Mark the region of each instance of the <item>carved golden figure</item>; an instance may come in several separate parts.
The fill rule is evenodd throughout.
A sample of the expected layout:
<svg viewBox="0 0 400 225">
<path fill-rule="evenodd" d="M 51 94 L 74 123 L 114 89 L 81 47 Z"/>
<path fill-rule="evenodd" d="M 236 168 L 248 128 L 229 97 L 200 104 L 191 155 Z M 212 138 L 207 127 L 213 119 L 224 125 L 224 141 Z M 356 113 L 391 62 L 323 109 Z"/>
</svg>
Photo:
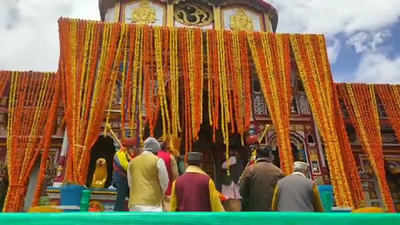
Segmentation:
<svg viewBox="0 0 400 225">
<path fill-rule="evenodd" d="M 230 21 L 230 26 L 232 30 L 240 30 L 253 31 L 254 29 L 253 22 L 251 18 L 246 14 L 245 10 L 241 8 L 242 9 L 238 9 L 238 10 L 235 14 L 231 16 Z"/>
<path fill-rule="evenodd" d="M 153 8 L 148 0 L 143 0 L 139 3 L 139 7 L 135 8 L 132 12 L 132 22 L 139 24 L 151 24 L 155 22 L 156 20 L 156 10 Z"/>
<path fill-rule="evenodd" d="M 108 173 L 107 170 L 107 163 L 105 159 L 103 158 L 98 158 L 96 161 L 96 167 L 94 172 L 92 181 L 91 186 L 93 188 L 104 188 L 106 180 L 107 180 Z"/>
</svg>

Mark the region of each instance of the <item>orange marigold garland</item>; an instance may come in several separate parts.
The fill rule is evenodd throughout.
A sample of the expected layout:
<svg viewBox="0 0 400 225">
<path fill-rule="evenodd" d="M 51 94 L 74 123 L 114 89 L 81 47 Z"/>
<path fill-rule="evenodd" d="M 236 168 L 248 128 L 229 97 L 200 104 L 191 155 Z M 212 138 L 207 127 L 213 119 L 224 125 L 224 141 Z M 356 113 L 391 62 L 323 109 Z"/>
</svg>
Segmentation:
<svg viewBox="0 0 400 225">
<path fill-rule="evenodd" d="M 139 127 L 136 127 L 138 123 L 135 121 L 139 120 L 139 115 L 140 108 L 137 107 L 139 100 L 141 97 L 141 91 L 139 90 L 141 86 L 140 77 L 142 76 L 143 62 L 142 64 L 143 56 L 143 26 L 137 26 L 135 34 L 135 42 L 134 49 L 130 48 L 133 50 L 134 54 L 133 62 L 131 64 L 133 68 L 132 79 L 132 95 L 130 100 L 131 108 L 130 121 L 129 126 L 132 130 L 137 132 L 136 135 L 139 135 L 140 131 L 139 132 Z M 126 87 L 130 89 L 130 86 Z"/>
<path fill-rule="evenodd" d="M 50 142 L 51 135 L 45 137 L 43 132 L 49 113 L 52 98 L 54 94 L 55 86 L 55 76 L 53 73 L 17 72 L 8 72 L 11 77 L 9 100 L 8 130 L 7 135 L 7 161 L 10 183 L 4 207 L 4 211 L 9 212 L 16 212 L 21 210 L 26 192 L 30 174 L 33 168 L 34 163 L 38 157 L 43 146 L 43 142 Z"/>
<path fill-rule="evenodd" d="M 342 161 L 339 165 L 341 170 L 345 170 L 345 173 L 348 177 L 347 181 L 349 185 L 350 193 L 348 191 L 347 194 L 350 195 L 353 202 L 354 207 L 358 207 L 364 198 L 364 194 L 361 183 L 360 176 L 358 170 L 351 148 L 344 125 L 340 107 L 334 107 L 338 103 L 336 99 L 337 97 L 337 91 L 335 85 L 327 85 L 324 90 L 328 93 L 328 97 L 333 100 L 332 108 L 333 106 L 332 112 L 334 112 L 332 116 L 336 118 L 335 124 L 339 138 L 339 143 L 341 148 L 341 152 L 336 151 L 338 156 L 342 152 Z M 314 50 L 316 57 L 316 62 L 318 65 L 322 65 L 322 73 L 327 74 L 331 74 L 331 70 L 328 59 L 326 43 L 322 35 L 317 37 L 320 37 L 312 40 L 314 45 Z M 325 80 L 324 79 L 324 84 L 333 83 L 332 78 L 332 74 L 328 76 L 324 76 Z"/>
<path fill-rule="evenodd" d="M 179 43 L 179 53 L 181 61 L 182 72 L 183 86 L 183 92 L 184 96 L 183 101 L 184 106 L 185 136 L 185 160 L 187 157 L 187 153 L 191 151 L 192 143 L 191 115 L 190 98 L 190 85 L 189 80 L 190 72 L 189 74 L 188 49 L 187 50 L 188 42 L 188 32 L 186 28 L 178 30 L 179 37 L 178 35 L 179 40 L 178 45 Z"/>
<path fill-rule="evenodd" d="M 248 59 L 249 52 L 247 40 L 247 33 L 243 31 L 242 30 L 239 34 L 239 47 L 241 51 L 241 59 L 240 57 L 241 64 L 241 68 L 243 80 L 244 90 L 244 97 L 245 115 L 244 130 L 248 130 L 250 126 L 251 114 L 252 99 L 251 92 L 251 75 L 250 71 L 249 58 Z"/>
<path fill-rule="evenodd" d="M 227 160 L 229 157 L 229 138 L 230 134 L 229 129 L 229 124 L 231 121 L 229 96 L 229 88 L 227 71 L 226 70 L 227 68 L 225 64 L 226 62 L 226 53 L 224 43 L 225 38 L 224 37 L 224 31 L 216 30 L 216 43 L 218 51 L 218 59 L 219 73 L 217 74 L 219 79 L 219 85 L 218 89 L 219 91 L 219 95 L 221 99 L 221 128 L 224 145 L 225 144 L 226 149 L 225 156 Z M 229 169 L 229 164 L 228 167 Z"/>
<path fill-rule="evenodd" d="M 11 75 L 10 72 L 6 71 L 0 71 L 0 97 L 2 97 L 7 86 L 9 84 Z"/>
<path fill-rule="evenodd" d="M 156 69 L 158 85 L 158 93 L 159 101 L 160 101 L 162 121 L 163 137 L 167 137 L 171 132 L 171 130 L 169 112 L 167 100 L 167 94 L 165 89 L 166 87 L 164 72 L 162 49 L 162 45 L 161 28 L 159 27 L 155 27 L 154 30 L 154 37 L 155 53 Z"/>
<path fill-rule="evenodd" d="M 375 91 L 378 95 L 381 101 L 389 119 L 393 129 L 395 132 L 397 138 L 400 142 L 400 85 L 398 85 L 381 84 L 381 85 L 374 85 Z"/>
<path fill-rule="evenodd" d="M 340 143 L 343 162 L 346 168 L 346 176 L 350 183 L 350 187 L 352 190 L 352 195 L 354 200 L 354 204 L 356 208 L 360 207 L 362 202 L 364 199 L 364 194 L 358 170 L 354 156 L 352 151 L 351 146 L 347 132 L 343 114 L 341 108 L 342 108 L 340 103 L 338 91 L 337 84 L 334 84 L 334 94 L 335 108 L 339 110 L 335 110 L 336 127 L 337 127 L 339 138 Z"/>
<path fill-rule="evenodd" d="M 155 53 L 155 43 L 153 43 L 154 35 L 154 29 L 148 26 L 144 26 L 143 29 L 143 83 L 144 99 L 144 103 L 146 111 L 146 120 L 149 126 L 151 136 L 154 136 L 154 132 L 157 114 L 159 109 L 159 98 L 156 97 L 156 85 L 157 81 L 156 66 L 154 58 L 156 57 Z M 163 120 L 163 130 L 165 125 Z"/>
<path fill-rule="evenodd" d="M 54 93 L 51 99 L 51 105 L 48 114 L 49 115 L 45 117 L 46 121 L 47 119 L 44 132 L 42 146 L 43 144 L 43 152 L 41 158 L 40 168 L 39 172 L 38 181 L 35 189 L 34 198 L 31 206 L 38 206 L 39 202 L 43 188 L 46 172 L 48 166 L 47 161 L 48 163 L 48 157 L 51 143 L 52 135 L 53 134 L 57 119 L 57 111 L 59 104 L 60 91 L 60 87 L 61 81 L 58 74 L 54 83 Z"/>
<path fill-rule="evenodd" d="M 99 131 L 105 117 L 104 112 L 112 98 L 112 93 L 123 57 L 122 50 L 125 41 L 126 25 L 116 24 L 115 25 L 64 19 L 60 19 L 61 55 L 60 59 L 62 68 L 60 70 L 63 82 L 68 82 L 68 87 L 64 84 L 63 92 L 64 90 L 66 112 L 65 117 L 70 143 L 68 154 L 66 181 L 74 183 L 85 184 L 90 154 L 90 149 L 97 139 Z M 99 53 L 99 57 L 91 58 Z M 76 61 L 80 58 L 83 61 Z M 79 25 L 85 22 L 85 25 Z"/>
<path fill-rule="evenodd" d="M 226 86 L 228 102 L 229 102 L 228 106 L 229 118 L 233 119 L 230 122 L 230 133 L 235 133 L 235 125 L 237 125 L 237 121 L 240 117 L 236 115 L 234 116 L 234 113 L 233 107 L 237 105 L 238 101 L 237 90 L 232 90 L 235 88 L 234 73 L 235 71 L 233 59 L 232 33 L 229 31 L 224 31 L 223 33 L 223 37 L 224 47 L 223 45 L 225 56 L 225 61 L 223 65 L 225 67 L 226 73 Z M 237 116 L 236 120 L 235 117 L 236 116 Z"/>
<path fill-rule="evenodd" d="M 180 109 L 179 105 L 180 103 L 179 99 L 180 99 L 179 77 L 178 56 L 178 30 L 175 28 L 170 28 L 169 33 L 170 38 L 169 39 L 169 47 L 170 51 L 169 62 L 170 87 L 170 96 L 172 128 L 172 135 L 177 138 L 181 131 L 180 118 Z"/>
<path fill-rule="evenodd" d="M 213 141 L 216 142 L 216 132 L 219 128 L 219 123 L 220 117 L 219 119 L 220 111 L 220 98 L 219 85 L 220 81 L 219 74 L 219 66 L 218 51 L 216 34 L 216 30 L 207 30 L 207 46 L 208 82 L 209 118 L 209 122 L 213 129 Z"/>
<path fill-rule="evenodd" d="M 354 207 L 354 203 L 343 163 L 340 144 L 339 145 L 338 134 L 335 124 L 334 110 L 339 110 L 334 108 L 333 95 L 333 82 L 331 74 L 329 70 L 325 68 L 329 65 L 326 51 L 325 40 L 322 35 L 291 35 L 290 39 L 300 77 L 302 81 L 317 125 L 321 134 L 324 139 L 327 159 L 330 170 L 331 180 L 334 188 L 336 201 L 337 205 Z M 317 65 L 319 59 L 323 66 Z M 323 53 L 316 54 L 317 50 Z"/>
<path fill-rule="evenodd" d="M 285 174 L 290 174 L 293 170 L 293 157 L 290 143 L 289 134 L 290 108 L 292 99 L 291 88 L 291 66 L 289 44 L 289 39 L 288 35 L 281 35 L 261 33 L 255 33 L 253 38 L 249 33 L 249 43 L 255 63 L 258 77 L 262 88 L 273 123 L 276 129 L 280 156 L 281 167 Z M 256 46 L 261 46 L 263 47 L 256 48 Z"/>
<path fill-rule="evenodd" d="M 203 51 L 203 37 L 202 30 L 198 29 L 193 29 L 191 36 L 190 45 L 193 50 L 193 54 L 191 60 L 193 60 L 194 67 L 193 82 L 192 95 L 194 96 L 193 101 L 194 105 L 192 107 L 192 117 L 195 122 L 193 123 L 194 127 L 193 133 L 194 137 L 194 140 L 198 140 L 198 136 L 203 120 L 203 92 L 204 84 Z"/>
<path fill-rule="evenodd" d="M 238 32 L 229 32 L 229 38 L 231 42 L 229 48 L 231 49 L 230 56 L 231 61 L 232 59 L 231 70 L 231 90 L 234 101 L 233 100 L 234 114 L 234 118 L 236 130 L 242 137 L 245 131 L 244 128 L 244 111 L 243 84 L 241 70 L 240 52 L 239 39 Z"/>
<path fill-rule="evenodd" d="M 373 85 L 361 84 L 342 84 L 339 86 L 340 94 L 344 101 L 351 120 L 356 130 L 356 132 L 360 138 L 363 149 L 367 152 L 371 165 L 375 173 L 382 195 L 383 200 L 386 210 L 391 212 L 395 212 L 395 210 L 389 187 L 387 183 L 384 162 L 381 132 L 379 120 L 378 109 Z"/>
</svg>

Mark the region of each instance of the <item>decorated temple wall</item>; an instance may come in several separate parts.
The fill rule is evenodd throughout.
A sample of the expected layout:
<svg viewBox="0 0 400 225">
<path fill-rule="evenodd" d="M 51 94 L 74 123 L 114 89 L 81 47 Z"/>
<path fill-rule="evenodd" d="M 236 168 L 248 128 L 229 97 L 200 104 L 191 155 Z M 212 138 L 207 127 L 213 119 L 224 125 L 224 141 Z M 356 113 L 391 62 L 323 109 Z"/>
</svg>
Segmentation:
<svg viewBox="0 0 400 225">
<path fill-rule="evenodd" d="M 174 1 L 175 5 L 164 1 L 121 1 L 105 11 L 105 21 L 122 21 L 126 23 L 147 24 L 160 26 L 171 25 L 178 27 L 200 27 L 204 29 L 216 28 L 221 29 L 263 31 L 272 31 L 272 25 L 266 12 L 261 12 L 239 4 L 233 4 L 229 6 L 215 6 L 195 1 Z M 290 114 L 290 143 L 292 147 L 295 160 L 301 160 L 309 163 L 312 178 L 319 184 L 329 184 L 330 182 L 323 141 L 320 136 L 311 112 L 311 108 L 297 71 L 293 69 L 291 78 L 293 93 L 293 101 Z M 273 145 L 276 149 L 277 143 L 276 133 L 272 127 L 267 129 L 272 123 L 262 91 L 253 73 L 252 90 L 252 122 L 259 135 L 266 131 L 261 143 Z M 379 194 L 376 190 L 377 185 L 368 167 L 368 160 L 361 150 L 360 142 L 353 129 L 349 134 L 358 164 L 362 178 L 364 191 L 368 194 L 371 205 L 380 204 Z M 213 177 L 217 176 L 220 164 L 223 159 L 224 146 L 220 137 L 215 144 L 209 144 L 213 141 L 209 137 L 204 138 L 204 134 L 210 136 L 211 130 L 202 130 L 198 147 L 206 152 L 205 169 Z M 54 177 L 62 176 L 62 170 L 57 170 L 61 163 L 61 146 L 65 127 L 61 113 L 57 118 L 57 129 L 56 134 L 53 138 L 50 152 L 48 168 L 46 175 L 50 183 Z M 396 167 L 399 158 L 400 146 L 392 130 L 384 127 L 382 131 L 383 143 L 383 150 L 385 154 L 385 159 Z M 121 138 L 122 134 L 120 117 L 121 117 L 118 89 L 115 99 L 111 105 L 109 123 L 116 134 Z M 0 107 L 0 138 L 5 136 L 7 108 L 6 103 Z M 5 160 L 5 138 L 0 140 L 0 162 Z M 395 203 L 399 204 L 396 196 L 400 197 L 396 190 L 396 184 L 392 185 Z M 385 121 L 384 113 L 380 112 L 381 120 Z M 158 126 L 156 133 L 163 133 Z M 276 150 L 274 155 L 278 155 Z M 394 172 L 393 176 L 398 175 Z"/>
<path fill-rule="evenodd" d="M 131 1 L 121 5 L 121 21 L 124 21 L 126 23 L 136 23 L 149 24 L 157 26 L 162 26 L 166 25 L 167 12 L 166 5 L 161 3 L 157 1 Z"/>
<path fill-rule="evenodd" d="M 209 2 L 196 0 L 192 1 L 179 0 L 171 1 L 145 0 L 126 0 L 128 1 L 115 2 L 112 7 L 104 8 L 104 21 L 110 22 L 121 21 L 128 23 L 136 23 L 160 26 L 193 27 L 198 27 L 204 29 L 218 29 L 239 30 L 262 31 L 273 31 L 273 26 L 270 17 L 270 11 L 264 11 L 257 6 L 249 7 L 252 4 L 243 4 L 242 1 L 234 1 L 227 5 L 220 6 L 215 4 L 211 1 Z"/>
<path fill-rule="evenodd" d="M 266 31 L 265 29 L 263 15 L 262 13 L 237 5 L 238 6 L 233 6 L 225 7 L 221 9 L 221 15 L 223 23 L 222 25 L 223 29 L 232 30 L 245 30 L 262 31 Z"/>
</svg>

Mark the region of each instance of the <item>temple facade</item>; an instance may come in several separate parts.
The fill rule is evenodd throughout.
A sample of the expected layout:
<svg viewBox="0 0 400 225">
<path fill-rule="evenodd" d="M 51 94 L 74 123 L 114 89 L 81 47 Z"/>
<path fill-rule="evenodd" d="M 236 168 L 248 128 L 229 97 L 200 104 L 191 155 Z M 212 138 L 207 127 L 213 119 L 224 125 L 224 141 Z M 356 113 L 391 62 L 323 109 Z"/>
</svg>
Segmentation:
<svg viewBox="0 0 400 225">
<path fill-rule="evenodd" d="M 109 0 L 99 0 L 99 7 L 102 20 L 106 22 L 116 22 L 133 23 L 159 26 L 182 27 L 195 27 L 203 29 L 243 30 L 252 31 L 275 32 L 278 24 L 278 10 L 266 1 L 262 0 L 195 0 L 191 1 L 181 0 L 123 0 L 119 1 Z M 313 180 L 319 184 L 330 184 L 327 161 L 325 156 L 323 143 L 317 130 L 303 86 L 298 74 L 296 65 L 292 65 L 292 79 L 293 101 L 291 109 L 290 128 L 290 136 L 294 158 L 309 163 Z M 396 177 L 400 176 L 400 144 L 389 122 L 382 105 L 378 103 L 382 132 L 383 146 L 387 171 L 387 177 L 395 203 L 400 208 L 400 183 Z M 360 141 L 356 134 L 353 126 L 347 116 L 344 105 L 343 110 L 346 120 L 346 126 L 363 184 L 367 204 L 375 206 L 381 206 L 381 198 L 377 181 L 369 163 L 368 158 L 361 148 Z M 262 143 L 276 146 L 276 136 L 259 83 L 254 73 L 252 87 L 253 110 L 252 115 L 252 129 L 259 135 L 263 136 Z M 209 151 L 208 174 L 217 176 L 218 167 L 223 159 L 223 146 L 207 145 L 202 148 Z M 276 148 L 275 155 L 275 162 L 279 166 L 279 155 Z M 204 138 L 204 142 L 211 141 Z"/>
<path fill-rule="evenodd" d="M 270 4 L 262 0 L 99 0 L 99 8 L 102 21 L 107 22 L 114 22 L 131 23 L 155 26 L 182 27 L 225 30 L 239 30 L 269 32 L 275 32 L 278 24 L 278 11 Z M 293 158 L 297 161 L 303 161 L 309 163 L 311 177 L 318 184 L 330 184 L 328 165 L 324 149 L 324 144 L 316 126 L 304 88 L 298 74 L 297 68 L 293 59 L 291 82 L 293 93 L 290 122 L 290 138 L 293 151 Z M 400 210 L 400 144 L 394 132 L 383 108 L 378 102 L 387 178 L 395 204 Z M 277 145 L 277 138 L 255 70 L 253 65 L 252 72 L 252 121 L 249 133 L 254 133 L 260 138 L 261 144 L 268 144 L 274 146 L 274 162 L 279 166 L 279 157 Z M 350 120 L 344 106 L 342 110 L 345 117 L 346 127 L 361 178 L 367 205 L 376 206 L 383 206 L 377 181 L 366 154 L 362 150 L 360 141 Z M 53 136 L 46 177 L 48 186 L 62 184 L 65 166 L 67 144 L 63 111 L 60 107 L 57 119 L 55 135 Z M 209 175 L 218 180 L 221 165 L 225 158 L 224 154 L 225 148 L 222 140 L 212 141 L 210 128 L 204 125 L 200 131 L 199 140 L 194 146 L 205 153 L 205 159 L 204 164 Z M 88 181 L 90 181 L 95 165 L 95 161 L 100 155 L 108 160 L 109 170 L 112 170 L 112 158 L 116 145 L 111 138 L 99 134 L 100 138 L 93 149 Z M 7 95 L 0 100 L 0 177 L 5 177 L 6 157 Z M 120 109 L 117 89 L 115 99 L 110 110 L 110 123 L 115 134 L 121 135 Z M 110 192 L 103 192 L 98 194 L 101 201 L 112 201 L 114 194 Z M 245 160 L 249 157 L 246 147 L 242 147 L 241 154 Z M 240 137 L 232 137 L 232 141 L 240 146 Z M 111 184 L 111 177 L 108 178 L 107 186 Z M 49 195 L 54 195 L 55 191 L 50 191 Z M 33 172 L 31 181 L 35 179 Z"/>
</svg>

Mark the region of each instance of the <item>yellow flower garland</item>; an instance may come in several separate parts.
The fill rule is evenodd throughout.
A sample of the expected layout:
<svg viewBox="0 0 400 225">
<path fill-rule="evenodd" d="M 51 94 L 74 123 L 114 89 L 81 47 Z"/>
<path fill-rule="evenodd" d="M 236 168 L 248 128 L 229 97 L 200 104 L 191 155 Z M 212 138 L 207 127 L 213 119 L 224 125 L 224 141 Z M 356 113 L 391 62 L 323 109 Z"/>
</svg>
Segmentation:
<svg viewBox="0 0 400 225">
<path fill-rule="evenodd" d="M 333 109 L 333 100 L 331 88 L 333 82 L 330 74 L 323 70 L 319 69 L 320 65 L 316 63 L 316 59 L 315 52 L 322 50 L 321 41 L 322 36 L 314 35 L 291 35 L 290 38 L 292 47 L 296 60 L 300 76 L 303 82 L 315 120 L 325 141 L 326 147 L 326 155 L 328 159 L 328 164 L 330 168 L 331 178 L 335 193 L 336 201 L 339 206 L 349 206 L 353 208 L 354 204 L 347 179 L 342 162 L 339 143 L 336 129 L 334 124 Z M 320 57 L 319 60 L 325 60 L 326 63 L 321 63 L 328 65 L 327 61 L 326 54 L 320 54 L 324 57 Z"/>
<path fill-rule="evenodd" d="M 182 131 L 181 130 L 179 115 L 179 79 L 178 56 L 178 49 L 177 44 L 178 36 L 178 32 L 176 28 L 170 28 L 170 37 L 169 41 L 171 54 L 170 52 L 170 77 L 171 87 L 170 91 L 171 95 L 171 104 L 172 112 L 171 116 L 172 122 L 172 134 L 174 137 L 178 137 L 178 133 Z"/>
<path fill-rule="evenodd" d="M 362 86 L 358 84 L 353 85 L 351 84 L 346 84 L 346 90 L 348 94 L 349 100 L 352 107 L 351 108 L 354 113 L 354 119 L 356 123 L 355 125 L 360 136 L 364 150 L 368 153 L 368 157 L 372 167 L 376 175 L 378 181 L 378 185 L 382 194 L 382 199 L 384 203 L 386 209 L 392 212 L 396 211 L 394 209 L 393 201 L 391 198 L 390 193 L 387 193 L 388 188 L 387 183 L 384 176 L 384 162 L 382 148 L 378 149 L 376 148 L 379 146 L 382 146 L 382 139 L 380 131 L 380 125 L 375 94 L 374 89 L 372 85 L 364 85 Z M 369 102 L 360 102 L 356 100 L 355 92 L 356 90 L 359 96 L 362 90 L 366 94 L 365 98 L 369 99 Z M 372 117 L 373 121 L 365 121 L 366 119 L 370 119 L 372 118 L 366 118 L 361 111 L 366 107 L 367 107 L 374 112 L 368 115 Z M 373 142 L 369 133 L 373 131 L 373 138 L 377 137 L 378 143 L 377 144 L 378 146 L 372 146 Z"/>
<path fill-rule="evenodd" d="M 227 87 L 228 83 L 225 65 L 225 60 L 224 37 L 224 31 L 220 31 L 216 31 L 217 35 L 218 54 L 219 64 L 219 71 L 220 87 L 221 109 L 221 128 L 222 134 L 226 148 L 225 156 L 228 161 L 229 158 L 229 125 L 230 121 L 229 110 L 228 85 Z M 229 162 L 227 167 L 229 168 Z M 229 169 L 228 171 L 229 174 Z"/>
<path fill-rule="evenodd" d="M 158 93 L 160 101 L 161 107 L 163 136 L 164 138 L 168 137 L 171 132 L 171 128 L 168 108 L 167 99 L 165 88 L 164 73 L 163 69 L 162 52 L 162 43 L 161 32 L 160 27 L 155 27 L 154 30 L 154 36 L 155 54 L 156 66 L 158 85 Z"/>
</svg>

